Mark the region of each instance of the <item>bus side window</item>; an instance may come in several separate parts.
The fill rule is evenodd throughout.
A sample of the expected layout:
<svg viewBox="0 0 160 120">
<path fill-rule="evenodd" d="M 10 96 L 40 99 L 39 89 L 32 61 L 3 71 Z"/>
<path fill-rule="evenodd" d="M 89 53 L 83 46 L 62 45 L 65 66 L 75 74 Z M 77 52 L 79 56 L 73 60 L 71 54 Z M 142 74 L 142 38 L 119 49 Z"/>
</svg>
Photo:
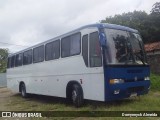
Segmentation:
<svg viewBox="0 0 160 120">
<path fill-rule="evenodd" d="M 60 40 L 57 40 L 50 43 L 47 43 L 45 46 L 45 59 L 46 61 L 50 60 L 57 59 L 60 57 Z"/>
<path fill-rule="evenodd" d="M 92 32 L 94 33 L 90 33 L 89 40 L 89 55 L 90 67 L 98 67 L 102 66 L 102 62 L 101 51 L 99 40 L 98 32 Z"/>
<path fill-rule="evenodd" d="M 70 36 L 70 53 L 71 57 L 72 55 L 76 55 L 80 54 L 80 48 L 81 38 L 81 34 L 79 33 L 77 33 Z"/>
<path fill-rule="evenodd" d="M 36 48 L 33 49 L 33 63 L 41 62 L 44 61 L 44 45 L 40 46 Z"/>
<path fill-rule="evenodd" d="M 61 54 L 62 58 L 65 57 L 66 57 L 70 56 L 70 37 L 67 36 L 67 37 L 61 39 Z"/>
<path fill-rule="evenodd" d="M 27 65 L 32 63 L 32 50 L 29 50 L 23 53 L 23 65 Z"/>
<path fill-rule="evenodd" d="M 67 57 L 75 55 L 79 55 L 80 53 L 80 49 L 81 45 L 80 47 L 81 40 L 81 36 L 80 32 L 73 34 L 69 36 L 65 37 L 61 39 L 61 54 L 62 58 L 65 57 Z"/>
<path fill-rule="evenodd" d="M 11 68 L 13 68 L 15 64 L 15 56 L 12 56 L 11 59 Z"/>
<path fill-rule="evenodd" d="M 17 53 L 15 60 L 15 67 L 22 66 L 22 53 L 18 54 Z"/>
<path fill-rule="evenodd" d="M 7 66 L 7 68 L 10 68 L 11 66 L 11 57 L 8 57 Z"/>
<path fill-rule="evenodd" d="M 88 67 L 88 35 L 84 35 L 82 38 L 82 55 L 86 66 Z"/>
</svg>

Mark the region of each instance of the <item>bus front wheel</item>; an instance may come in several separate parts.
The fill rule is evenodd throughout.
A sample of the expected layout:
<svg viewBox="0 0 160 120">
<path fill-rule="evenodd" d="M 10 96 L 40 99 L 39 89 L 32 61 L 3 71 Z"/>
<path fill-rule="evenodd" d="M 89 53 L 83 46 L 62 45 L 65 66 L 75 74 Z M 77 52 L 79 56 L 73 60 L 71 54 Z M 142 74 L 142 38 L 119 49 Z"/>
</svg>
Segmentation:
<svg viewBox="0 0 160 120">
<path fill-rule="evenodd" d="M 76 84 L 75 83 L 72 87 L 71 98 L 73 103 L 76 107 L 80 107 L 83 103 L 83 94 L 80 86 Z"/>
<path fill-rule="evenodd" d="M 23 84 L 25 83 L 21 84 L 21 93 L 22 97 L 26 98 L 27 96 L 25 84 Z"/>
</svg>

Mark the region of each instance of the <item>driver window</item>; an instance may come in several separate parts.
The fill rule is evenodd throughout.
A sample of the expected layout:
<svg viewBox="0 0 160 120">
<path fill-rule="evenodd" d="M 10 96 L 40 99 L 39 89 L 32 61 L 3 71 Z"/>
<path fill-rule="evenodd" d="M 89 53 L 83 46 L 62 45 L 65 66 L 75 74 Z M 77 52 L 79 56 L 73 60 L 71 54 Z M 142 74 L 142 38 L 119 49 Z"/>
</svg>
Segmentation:
<svg viewBox="0 0 160 120">
<path fill-rule="evenodd" d="M 99 40 L 98 32 L 92 32 L 94 33 L 90 33 L 89 38 L 89 55 L 90 67 L 98 67 L 102 66 L 102 60 L 101 53 L 101 49 L 100 45 Z"/>
</svg>

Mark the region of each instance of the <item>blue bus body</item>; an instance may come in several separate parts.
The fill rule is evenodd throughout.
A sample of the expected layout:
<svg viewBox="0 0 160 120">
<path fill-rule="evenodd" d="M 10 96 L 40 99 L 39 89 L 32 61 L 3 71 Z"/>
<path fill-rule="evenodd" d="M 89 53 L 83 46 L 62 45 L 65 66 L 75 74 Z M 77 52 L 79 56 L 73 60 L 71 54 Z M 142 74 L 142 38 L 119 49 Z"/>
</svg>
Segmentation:
<svg viewBox="0 0 160 120">
<path fill-rule="evenodd" d="M 145 76 L 149 76 L 150 73 L 149 66 L 106 66 L 104 67 L 105 85 L 105 100 L 114 100 L 126 98 L 130 97 L 131 95 L 136 93 L 138 97 L 140 95 L 147 94 L 149 90 L 150 85 L 150 81 L 148 80 L 144 80 Z M 118 79 L 116 78 L 124 79 L 125 82 L 120 84 L 110 85 L 109 82 L 110 79 L 116 79 L 114 78 Z M 114 94 L 114 91 L 119 91 L 119 94 Z"/>
</svg>

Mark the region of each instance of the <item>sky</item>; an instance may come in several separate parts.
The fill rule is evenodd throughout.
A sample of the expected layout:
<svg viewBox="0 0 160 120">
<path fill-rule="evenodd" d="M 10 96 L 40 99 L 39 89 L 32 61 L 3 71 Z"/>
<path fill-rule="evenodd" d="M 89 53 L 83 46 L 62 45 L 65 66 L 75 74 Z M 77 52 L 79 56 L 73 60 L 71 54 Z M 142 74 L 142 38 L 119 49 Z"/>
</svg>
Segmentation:
<svg viewBox="0 0 160 120">
<path fill-rule="evenodd" d="M 129 12 L 133 12 L 135 10 L 139 11 L 140 10 L 147 12 L 149 14 L 152 8 L 152 5 L 157 2 L 160 2 L 160 0 L 0 0 L 0 48 L 8 48 L 10 53 L 16 52 L 23 49 L 36 44 L 42 42 L 60 35 L 80 27 L 88 24 L 97 23 L 101 20 L 107 18 L 105 17 L 113 16 L 116 14 L 120 14 Z M 10 45 L 14 43 L 16 45 Z M 3 44 L 8 43 L 10 44 Z"/>
</svg>

